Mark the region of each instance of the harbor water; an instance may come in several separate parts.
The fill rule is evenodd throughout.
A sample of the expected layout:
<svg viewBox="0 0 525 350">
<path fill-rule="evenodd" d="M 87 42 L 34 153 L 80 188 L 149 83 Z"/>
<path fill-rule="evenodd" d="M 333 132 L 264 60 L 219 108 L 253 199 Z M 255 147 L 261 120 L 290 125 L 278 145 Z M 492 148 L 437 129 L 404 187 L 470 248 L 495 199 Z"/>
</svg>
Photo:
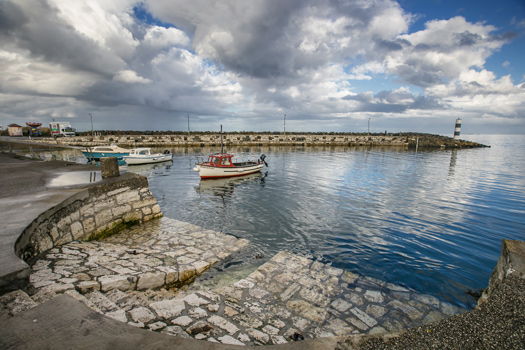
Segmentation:
<svg viewBox="0 0 525 350">
<path fill-rule="evenodd" d="M 488 148 L 454 150 L 434 149 L 430 150 L 387 147 L 234 147 L 227 150 L 246 160 L 257 158 L 264 152 L 269 166 L 261 173 L 231 179 L 203 180 L 192 169 L 199 158 L 218 150 L 213 148 L 173 149 L 173 162 L 122 168 L 147 176 L 151 190 L 158 201 L 165 216 L 248 239 L 253 244 L 246 255 L 230 262 L 230 269 L 241 266 L 246 270 L 264 263 L 279 251 L 284 250 L 310 257 L 354 273 L 401 285 L 417 292 L 429 294 L 461 307 L 472 308 L 477 300 L 467 292 L 485 288 L 499 256 L 502 239 L 525 240 L 525 136 L 462 135 L 463 138 L 492 146 Z"/>
</svg>

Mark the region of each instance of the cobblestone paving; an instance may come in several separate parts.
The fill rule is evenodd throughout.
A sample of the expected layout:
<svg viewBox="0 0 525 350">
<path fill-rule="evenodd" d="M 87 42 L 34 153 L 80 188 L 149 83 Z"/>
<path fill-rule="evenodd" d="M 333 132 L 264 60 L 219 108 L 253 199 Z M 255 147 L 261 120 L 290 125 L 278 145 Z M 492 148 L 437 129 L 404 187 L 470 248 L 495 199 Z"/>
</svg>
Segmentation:
<svg viewBox="0 0 525 350">
<path fill-rule="evenodd" d="M 102 242 L 73 242 L 51 250 L 33 265 L 33 272 L 30 278 L 30 298 L 17 297 L 30 306 L 48 300 L 58 293 L 67 293 L 96 311 L 131 325 L 174 335 L 230 344 L 249 345 L 280 344 L 304 338 L 313 338 L 354 333 L 382 333 L 431 322 L 463 311 L 432 296 L 419 294 L 400 286 L 357 275 L 287 252 L 281 252 L 245 278 L 233 284 L 212 291 L 182 292 L 174 288 L 189 282 L 212 265 L 248 245 L 247 241 L 164 217 L 148 229 L 141 226 L 126 231 Z"/>
</svg>

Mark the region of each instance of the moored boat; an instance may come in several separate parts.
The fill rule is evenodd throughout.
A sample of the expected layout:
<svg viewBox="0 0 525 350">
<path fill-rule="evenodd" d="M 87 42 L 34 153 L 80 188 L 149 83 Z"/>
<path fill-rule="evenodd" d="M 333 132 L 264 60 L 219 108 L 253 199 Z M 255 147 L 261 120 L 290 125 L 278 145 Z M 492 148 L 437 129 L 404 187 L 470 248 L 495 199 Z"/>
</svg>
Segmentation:
<svg viewBox="0 0 525 350">
<path fill-rule="evenodd" d="M 217 153 L 209 156 L 206 162 L 197 163 L 193 169 L 193 171 L 198 172 L 201 178 L 212 178 L 229 177 L 240 176 L 254 173 L 259 171 L 263 168 L 265 155 L 262 155 L 260 159 L 254 161 L 234 162 L 232 159 L 235 155 L 227 153 Z"/>
<path fill-rule="evenodd" d="M 151 148 L 138 148 L 130 150 L 129 155 L 123 156 L 123 160 L 129 165 L 149 164 L 154 163 L 158 163 L 172 160 L 172 156 L 173 156 L 169 150 L 165 150 L 164 153 L 151 153 Z"/>
<path fill-rule="evenodd" d="M 129 149 L 122 148 L 114 144 L 110 144 L 112 145 L 106 146 L 86 147 L 86 151 L 81 151 L 84 155 L 84 156 L 90 160 L 98 161 L 102 158 L 111 157 L 116 157 L 120 160 L 122 160 L 122 156 L 129 155 L 130 151 Z"/>
<path fill-rule="evenodd" d="M 240 176 L 254 173 L 260 171 L 266 163 L 264 160 L 266 156 L 263 154 L 258 160 L 239 162 L 235 162 L 231 159 L 235 156 L 229 153 L 224 153 L 223 149 L 222 132 L 222 124 L 221 127 L 221 152 L 209 155 L 208 160 L 204 162 L 197 163 L 193 169 L 193 171 L 198 172 L 202 179 L 211 178 L 219 178 Z"/>
</svg>

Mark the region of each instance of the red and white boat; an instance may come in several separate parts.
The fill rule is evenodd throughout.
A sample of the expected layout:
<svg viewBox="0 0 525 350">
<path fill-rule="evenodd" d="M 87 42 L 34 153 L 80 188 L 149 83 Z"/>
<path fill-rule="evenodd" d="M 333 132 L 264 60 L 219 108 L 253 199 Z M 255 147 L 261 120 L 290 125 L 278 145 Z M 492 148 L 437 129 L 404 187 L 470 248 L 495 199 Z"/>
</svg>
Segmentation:
<svg viewBox="0 0 525 350">
<path fill-rule="evenodd" d="M 258 160 L 252 161 L 234 162 L 232 158 L 235 156 L 232 154 L 223 152 L 222 131 L 222 124 L 221 126 L 221 152 L 210 155 L 207 161 L 196 164 L 192 171 L 198 172 L 201 178 L 220 178 L 240 176 L 250 174 L 261 171 L 264 165 L 268 166 L 264 160 L 266 156 L 263 154 Z"/>
<path fill-rule="evenodd" d="M 207 161 L 196 164 L 192 171 L 198 172 L 201 178 L 215 178 L 241 176 L 261 171 L 265 163 L 264 161 L 265 155 L 261 155 L 260 159 L 254 161 L 234 162 L 233 159 L 234 155 L 227 153 L 217 153 L 209 156 Z"/>
</svg>

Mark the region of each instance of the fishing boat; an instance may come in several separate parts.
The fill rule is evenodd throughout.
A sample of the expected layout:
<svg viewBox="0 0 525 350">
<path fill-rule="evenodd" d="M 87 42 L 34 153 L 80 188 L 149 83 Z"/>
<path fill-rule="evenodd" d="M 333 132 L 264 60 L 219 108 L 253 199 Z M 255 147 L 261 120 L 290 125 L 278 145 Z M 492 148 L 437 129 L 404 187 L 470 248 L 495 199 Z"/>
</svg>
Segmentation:
<svg viewBox="0 0 525 350">
<path fill-rule="evenodd" d="M 151 148 L 138 148 L 130 150 L 129 155 L 123 156 L 123 160 L 129 165 L 136 165 L 158 163 L 167 161 L 171 161 L 173 156 L 169 150 L 166 150 L 162 153 L 151 153 Z"/>
<path fill-rule="evenodd" d="M 268 166 L 264 160 L 266 156 L 263 154 L 259 159 L 250 161 L 234 162 L 233 159 L 234 155 L 229 153 L 224 153 L 223 149 L 222 134 L 222 124 L 221 126 L 221 152 L 209 155 L 207 161 L 203 162 L 197 163 L 193 169 L 193 171 L 198 172 L 202 179 L 211 178 L 219 178 L 239 176 L 250 174 L 261 171 L 264 165 Z"/>
<path fill-rule="evenodd" d="M 106 146 L 86 147 L 86 151 L 81 151 L 87 159 L 94 161 L 100 161 L 101 158 L 112 157 L 116 157 L 120 160 L 122 160 L 122 156 L 129 155 L 130 151 L 129 149 L 122 148 L 114 144 L 110 144 L 112 145 Z"/>
</svg>

